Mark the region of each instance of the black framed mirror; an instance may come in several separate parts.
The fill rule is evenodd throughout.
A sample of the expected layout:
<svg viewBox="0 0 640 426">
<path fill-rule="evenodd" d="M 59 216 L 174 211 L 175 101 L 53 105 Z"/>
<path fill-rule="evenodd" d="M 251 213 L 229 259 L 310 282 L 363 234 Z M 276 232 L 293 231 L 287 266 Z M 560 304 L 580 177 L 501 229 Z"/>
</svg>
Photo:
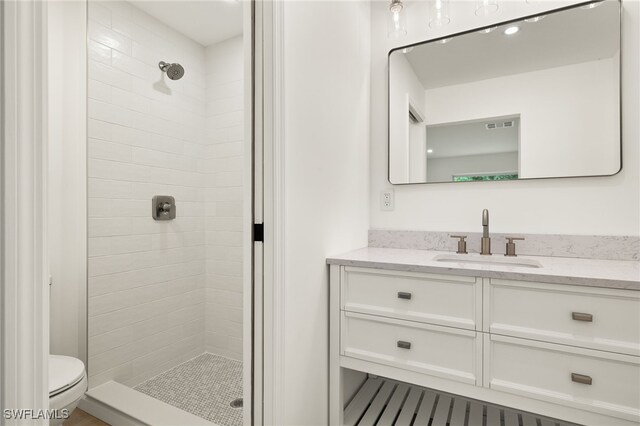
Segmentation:
<svg viewBox="0 0 640 426">
<path fill-rule="evenodd" d="M 620 83 L 621 7 L 619 0 L 605 0 L 584 3 L 498 24 L 394 49 L 389 52 L 389 181 L 393 184 L 437 183 L 595 176 L 609 176 L 618 173 L 622 168 Z"/>
</svg>

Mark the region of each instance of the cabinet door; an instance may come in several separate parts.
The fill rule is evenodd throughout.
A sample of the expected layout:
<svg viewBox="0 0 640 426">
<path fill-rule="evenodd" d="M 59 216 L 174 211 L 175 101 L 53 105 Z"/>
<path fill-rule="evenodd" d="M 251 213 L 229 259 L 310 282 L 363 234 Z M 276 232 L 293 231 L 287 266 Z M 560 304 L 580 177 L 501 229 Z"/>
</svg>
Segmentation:
<svg viewBox="0 0 640 426">
<path fill-rule="evenodd" d="M 341 306 L 343 310 L 447 326 L 476 330 L 481 330 L 482 290 L 480 280 L 474 277 L 378 270 L 366 268 L 344 267 L 342 279 L 342 296 Z"/>
<path fill-rule="evenodd" d="M 502 391 L 634 421 L 640 421 L 640 358 L 638 357 L 503 336 L 485 334 L 484 375 L 485 386 L 495 390 Z"/>
<path fill-rule="evenodd" d="M 484 332 L 532 339 L 633 355 L 640 355 L 640 292 L 627 290 L 609 289 L 518 281 L 493 279 L 485 281 L 484 314 Z"/>
<path fill-rule="evenodd" d="M 341 355 L 378 363 L 470 384 L 482 384 L 481 375 L 482 344 L 481 333 L 473 331 L 438 326 L 342 311 L 342 322 Z"/>
</svg>

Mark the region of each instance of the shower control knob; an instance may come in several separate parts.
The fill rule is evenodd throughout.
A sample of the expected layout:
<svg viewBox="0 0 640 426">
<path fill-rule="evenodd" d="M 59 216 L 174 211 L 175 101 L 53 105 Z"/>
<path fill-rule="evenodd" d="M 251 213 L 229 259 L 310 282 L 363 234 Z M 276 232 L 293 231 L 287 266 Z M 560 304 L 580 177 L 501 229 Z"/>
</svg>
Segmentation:
<svg viewBox="0 0 640 426">
<path fill-rule="evenodd" d="M 154 220 L 173 220 L 176 216 L 176 206 L 174 197 L 170 196 L 157 195 L 153 197 L 152 202 L 152 216 Z"/>
</svg>

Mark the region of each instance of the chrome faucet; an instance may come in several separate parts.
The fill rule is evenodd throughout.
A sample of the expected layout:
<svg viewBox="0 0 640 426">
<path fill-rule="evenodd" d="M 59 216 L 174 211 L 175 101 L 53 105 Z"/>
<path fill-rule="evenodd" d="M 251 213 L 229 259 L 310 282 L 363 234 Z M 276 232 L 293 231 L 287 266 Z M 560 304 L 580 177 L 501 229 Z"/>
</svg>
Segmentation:
<svg viewBox="0 0 640 426">
<path fill-rule="evenodd" d="M 480 255 L 491 255 L 491 239 L 489 236 L 489 211 L 486 209 L 484 209 L 482 215 L 482 219 L 483 235 L 481 239 L 481 248 Z"/>
</svg>

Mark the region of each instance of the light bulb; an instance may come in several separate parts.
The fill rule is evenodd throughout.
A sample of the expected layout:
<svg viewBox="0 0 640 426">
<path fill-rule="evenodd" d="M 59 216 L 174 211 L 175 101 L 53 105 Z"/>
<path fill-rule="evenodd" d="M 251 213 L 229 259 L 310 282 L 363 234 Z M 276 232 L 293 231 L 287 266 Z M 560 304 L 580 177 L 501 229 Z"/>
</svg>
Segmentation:
<svg viewBox="0 0 640 426">
<path fill-rule="evenodd" d="M 478 16 L 485 16 L 490 15 L 498 11 L 499 7 L 498 0 L 476 0 L 476 7 L 475 14 Z"/>
<path fill-rule="evenodd" d="M 597 2 L 586 4 L 588 5 L 581 6 L 582 10 L 583 9 L 589 10 L 587 9 L 592 9 L 601 5 L 602 4 L 602 0 Z"/>
<path fill-rule="evenodd" d="M 526 19 L 525 18 L 525 22 L 530 23 L 535 23 L 540 21 L 544 19 L 546 17 L 543 15 L 534 17 Z"/>
<path fill-rule="evenodd" d="M 493 26 L 495 27 L 491 27 L 480 30 L 478 32 L 483 34 L 487 34 L 492 32 L 498 28 L 497 26 Z"/>
<path fill-rule="evenodd" d="M 450 5 L 450 0 L 432 0 L 428 3 L 429 9 L 429 28 L 438 28 L 446 25 L 450 23 L 450 17 L 449 13 Z"/>
<path fill-rule="evenodd" d="M 407 32 L 406 25 L 406 14 L 404 10 L 403 4 L 401 0 L 392 0 L 389 6 L 388 29 L 388 38 L 400 38 L 405 36 Z"/>
<path fill-rule="evenodd" d="M 506 28 L 504 32 L 505 35 L 511 35 L 515 34 L 519 31 L 519 27 L 515 26 L 511 26 L 511 27 Z"/>
</svg>

